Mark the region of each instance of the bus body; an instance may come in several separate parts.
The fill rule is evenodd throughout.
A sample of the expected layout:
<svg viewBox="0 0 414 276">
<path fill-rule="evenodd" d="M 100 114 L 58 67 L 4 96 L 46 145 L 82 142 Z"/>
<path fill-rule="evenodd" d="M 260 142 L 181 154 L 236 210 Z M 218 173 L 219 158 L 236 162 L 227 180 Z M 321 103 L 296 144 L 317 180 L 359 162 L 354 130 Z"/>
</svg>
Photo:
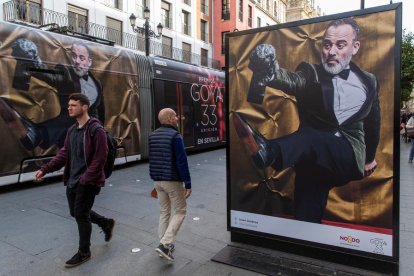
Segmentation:
<svg viewBox="0 0 414 276">
<path fill-rule="evenodd" d="M 75 92 L 85 93 L 91 100 L 91 110 L 96 110 L 96 115 L 118 142 L 116 165 L 148 158 L 148 135 L 159 126 L 157 115 L 161 108 L 170 107 L 176 111 L 179 118 L 179 129 L 183 137 L 187 150 L 198 150 L 225 145 L 225 95 L 224 72 L 159 57 L 147 57 L 127 49 L 108 46 L 64 35 L 0 21 L 0 67 L 2 72 L 0 86 L 0 153 L 0 186 L 33 180 L 33 172 L 53 157 L 62 145 L 67 128 L 75 122 L 66 113 L 68 95 Z M 86 51 L 84 55 L 78 53 L 79 49 Z M 81 69 L 77 62 L 88 67 Z M 88 73 L 78 73 L 83 70 Z M 63 173 L 59 171 L 52 175 Z"/>
</svg>

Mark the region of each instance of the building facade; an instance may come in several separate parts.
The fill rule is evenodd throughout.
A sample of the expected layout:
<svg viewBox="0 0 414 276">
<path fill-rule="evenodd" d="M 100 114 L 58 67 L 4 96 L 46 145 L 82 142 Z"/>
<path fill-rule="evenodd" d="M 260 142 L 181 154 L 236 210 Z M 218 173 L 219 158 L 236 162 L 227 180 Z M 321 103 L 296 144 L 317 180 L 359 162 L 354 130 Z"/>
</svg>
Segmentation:
<svg viewBox="0 0 414 276">
<path fill-rule="evenodd" d="M 135 33 L 131 27 L 129 18 L 132 13 L 136 16 L 136 26 L 143 27 L 145 22 L 144 13 L 145 6 L 149 8 L 150 14 L 148 22 L 151 29 L 156 33 L 158 22 L 163 25 L 162 35 L 160 39 L 150 37 L 150 55 L 158 55 L 178 60 L 215 68 L 219 68 L 219 63 L 213 59 L 212 12 L 212 0 L 199 1 L 191 0 L 52 0 L 0 0 L 0 19 L 5 21 L 28 24 L 37 27 L 48 28 L 53 27 L 56 31 L 81 33 L 93 37 L 114 42 L 115 47 L 124 47 L 145 53 L 145 39 L 143 34 Z"/>
<path fill-rule="evenodd" d="M 115 47 L 124 47 L 133 49 L 143 54 L 147 51 L 143 33 L 135 33 L 131 27 L 129 18 L 132 13 L 136 16 L 136 26 L 143 28 L 145 23 L 144 12 L 145 7 L 149 7 L 150 15 L 148 22 L 151 30 L 157 33 L 157 26 L 160 22 L 163 26 L 161 39 L 150 38 L 149 54 L 162 56 L 190 63 L 219 69 L 225 67 L 225 37 L 227 33 L 235 31 L 261 27 L 297 20 L 320 16 L 321 12 L 319 8 L 315 8 L 313 0 L 0 0 L 0 19 L 6 21 L 26 24 L 45 29 L 54 28 L 55 31 L 80 33 L 106 41 L 113 42 Z"/>
<path fill-rule="evenodd" d="M 286 0 L 215 0 L 213 9 L 214 17 L 214 32 L 213 36 L 214 54 L 213 58 L 219 61 L 222 68 L 225 68 L 225 37 L 229 32 L 245 30 L 282 23 L 284 23 L 286 19 Z"/>
<path fill-rule="evenodd" d="M 315 7 L 315 0 L 287 0 L 286 21 L 287 22 L 295 21 L 299 20 L 312 18 L 321 16 L 321 10 L 319 7 Z"/>
</svg>

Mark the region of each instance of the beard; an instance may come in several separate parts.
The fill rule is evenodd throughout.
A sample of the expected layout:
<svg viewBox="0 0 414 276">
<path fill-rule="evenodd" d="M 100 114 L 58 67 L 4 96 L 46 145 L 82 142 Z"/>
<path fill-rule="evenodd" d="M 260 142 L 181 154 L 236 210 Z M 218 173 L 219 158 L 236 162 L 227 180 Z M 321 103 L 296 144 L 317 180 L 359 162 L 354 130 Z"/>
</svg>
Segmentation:
<svg viewBox="0 0 414 276">
<path fill-rule="evenodd" d="M 79 68 L 73 67 L 73 69 L 76 75 L 80 77 L 84 77 L 83 76 L 88 74 L 88 69 L 86 68 L 83 69 Z"/>
<path fill-rule="evenodd" d="M 339 73 L 346 68 L 349 64 L 352 58 L 352 54 L 349 55 L 343 59 L 338 59 L 338 64 L 331 66 L 327 63 L 325 58 L 323 57 L 323 53 L 321 56 L 321 60 L 323 67 L 325 70 L 327 72 L 331 74 L 335 75 Z"/>
</svg>

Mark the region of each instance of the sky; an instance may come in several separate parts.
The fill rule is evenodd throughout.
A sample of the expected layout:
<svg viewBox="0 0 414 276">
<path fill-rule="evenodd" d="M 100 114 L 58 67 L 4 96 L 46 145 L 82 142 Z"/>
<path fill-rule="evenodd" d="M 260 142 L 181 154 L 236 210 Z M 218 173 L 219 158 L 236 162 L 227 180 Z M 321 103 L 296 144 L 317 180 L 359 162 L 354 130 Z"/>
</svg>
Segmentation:
<svg viewBox="0 0 414 276">
<path fill-rule="evenodd" d="M 323 14 L 327 15 L 349 11 L 357 10 L 361 8 L 361 0 L 315 0 L 315 7 L 319 6 Z M 409 11 L 414 11 L 414 0 L 393 0 L 392 3 L 403 2 L 403 11 L 402 28 L 414 33 L 414 20 L 412 14 L 410 19 Z M 390 4 L 390 0 L 364 0 L 365 9 L 366 8 Z"/>
</svg>

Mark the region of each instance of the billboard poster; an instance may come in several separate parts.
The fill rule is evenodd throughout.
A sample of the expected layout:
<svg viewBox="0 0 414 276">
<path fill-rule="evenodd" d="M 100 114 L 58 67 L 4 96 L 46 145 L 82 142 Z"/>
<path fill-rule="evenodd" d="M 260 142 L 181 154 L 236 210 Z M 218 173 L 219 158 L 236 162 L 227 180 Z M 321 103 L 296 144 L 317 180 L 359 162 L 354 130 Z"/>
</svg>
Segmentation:
<svg viewBox="0 0 414 276">
<path fill-rule="evenodd" d="M 27 171 L 33 171 L 35 167 L 20 168 L 22 161 L 55 154 L 58 148 L 62 146 L 67 128 L 73 124 L 74 120 L 69 118 L 67 111 L 68 95 L 76 92 L 86 94 L 91 102 L 90 115 L 98 118 L 124 148 L 126 155 L 140 155 L 140 119 L 138 81 L 138 72 L 135 53 L 63 35 L 23 26 L 0 22 L 0 67 L 2 72 L 0 86 L 0 141 L 0 151 L 2 155 L 0 162 L 0 177 Z"/>
<path fill-rule="evenodd" d="M 348 253 L 383 259 L 392 259 L 398 257 L 398 182 L 399 166 L 397 158 L 399 154 L 395 122 L 399 103 L 399 71 L 401 23 L 401 5 L 397 4 L 375 8 L 229 34 L 227 51 L 229 107 L 228 172 L 228 227 L 232 232 L 249 233 L 256 236 L 288 241 Z"/>
<path fill-rule="evenodd" d="M 176 110 L 181 118 L 180 129 L 184 134 L 183 136 L 186 147 L 192 146 L 198 148 L 208 147 L 216 145 L 222 145 L 225 141 L 226 135 L 224 101 L 225 93 L 224 72 L 194 65 L 156 57 L 153 58 L 154 74 L 154 89 L 157 93 L 156 113 L 166 105 Z"/>
</svg>

